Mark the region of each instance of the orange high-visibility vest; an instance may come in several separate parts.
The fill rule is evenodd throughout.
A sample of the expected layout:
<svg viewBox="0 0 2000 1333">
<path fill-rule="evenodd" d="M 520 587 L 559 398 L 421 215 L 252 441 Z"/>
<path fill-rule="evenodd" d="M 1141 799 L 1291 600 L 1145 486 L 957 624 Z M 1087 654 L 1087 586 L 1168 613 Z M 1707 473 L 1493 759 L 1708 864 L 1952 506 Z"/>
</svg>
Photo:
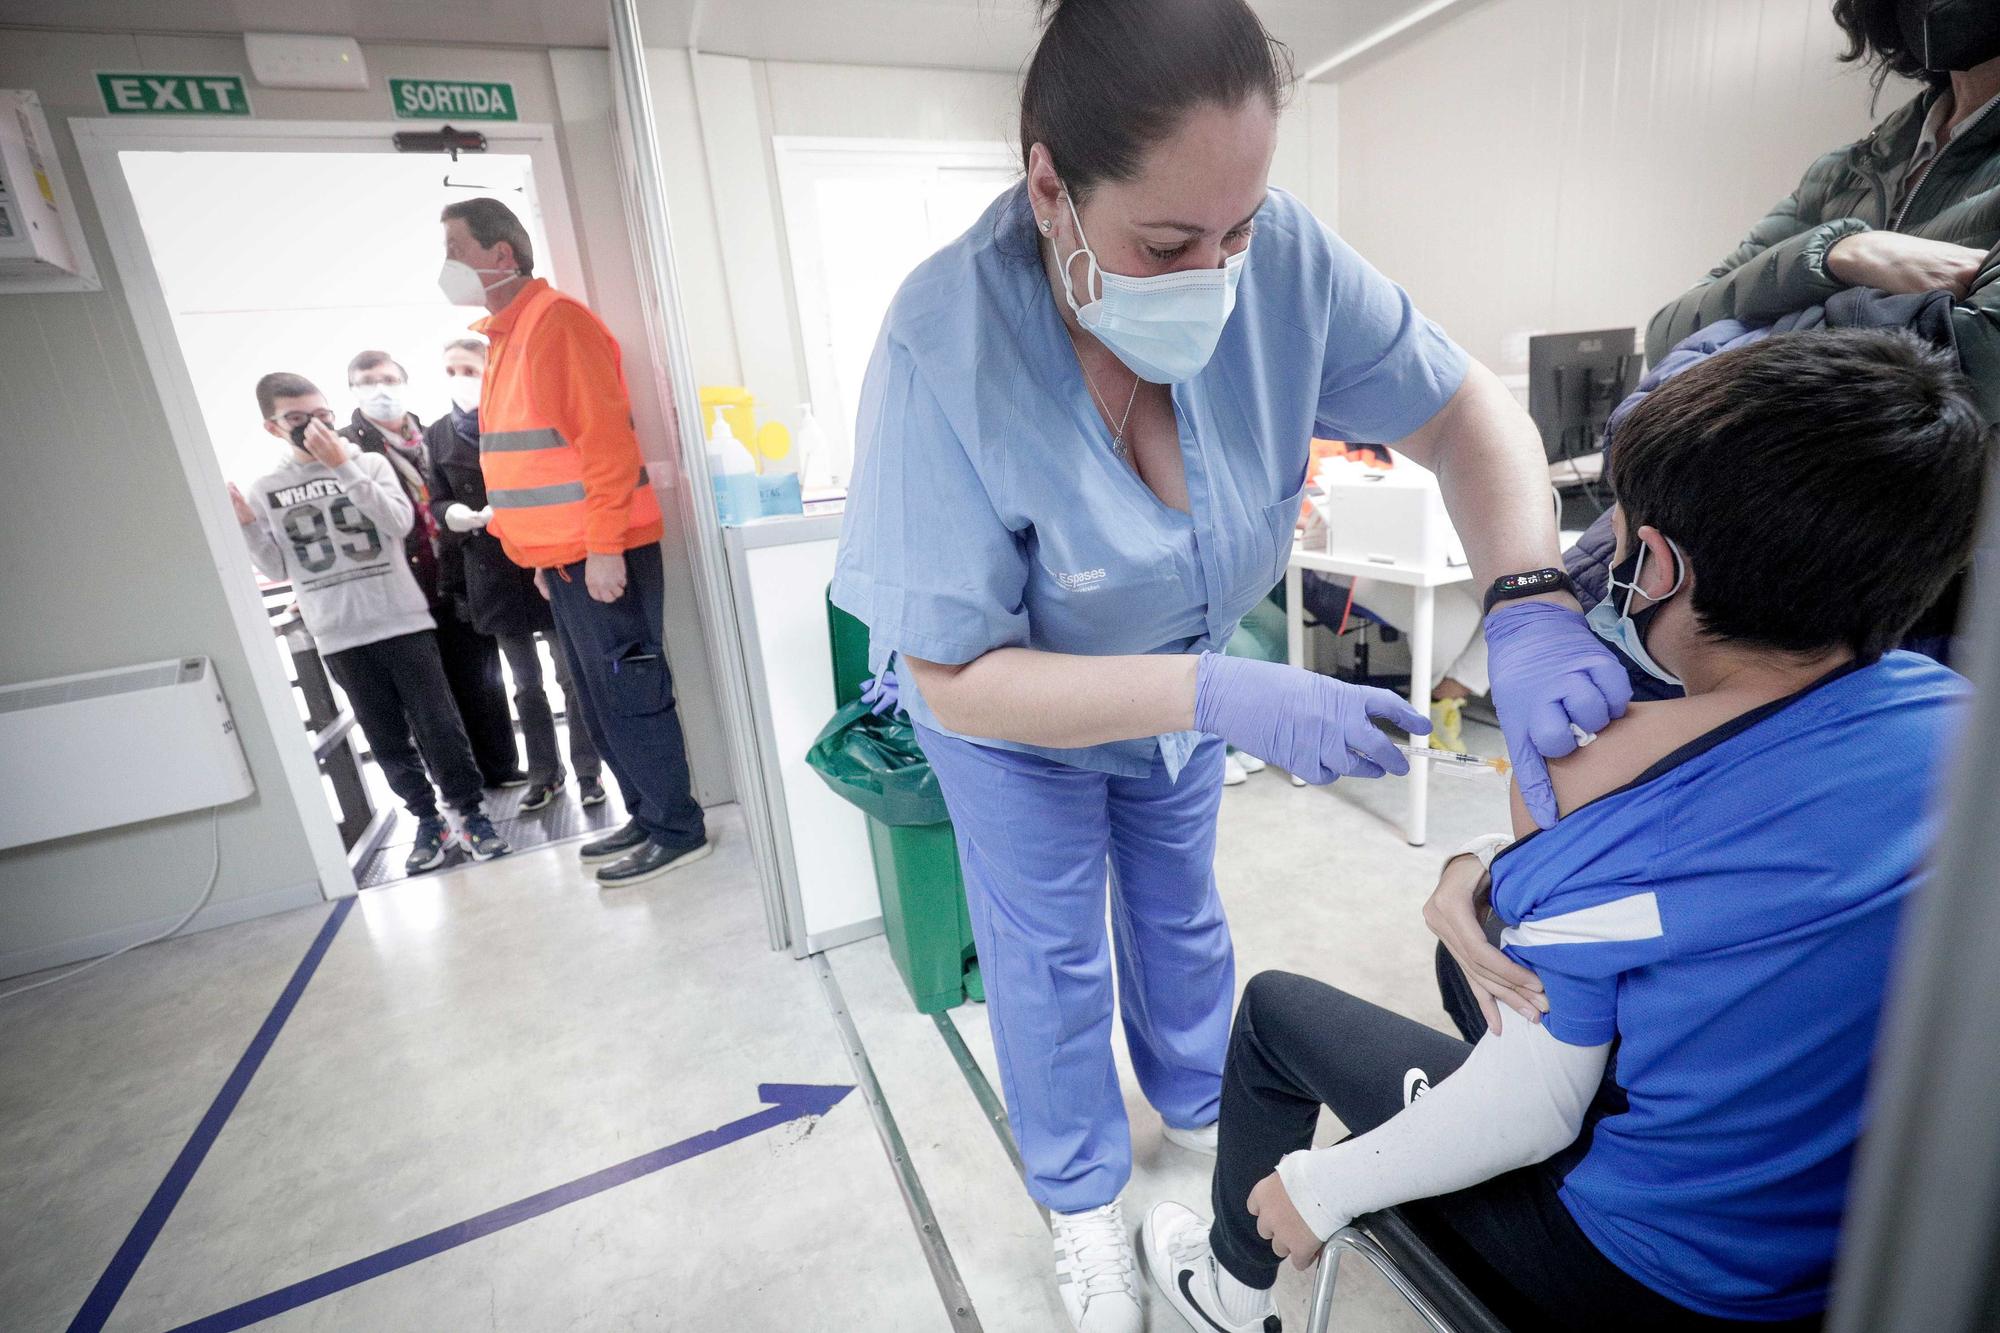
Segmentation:
<svg viewBox="0 0 2000 1333">
<path fill-rule="evenodd" d="M 493 516 L 487 530 L 499 539 L 508 557 L 523 568 L 547 568 L 581 561 L 588 554 L 616 554 L 660 539 L 664 526 L 634 431 L 619 345 L 606 326 L 580 302 L 535 278 L 499 313 L 473 324 L 490 342 L 479 407 L 481 465 Z"/>
</svg>

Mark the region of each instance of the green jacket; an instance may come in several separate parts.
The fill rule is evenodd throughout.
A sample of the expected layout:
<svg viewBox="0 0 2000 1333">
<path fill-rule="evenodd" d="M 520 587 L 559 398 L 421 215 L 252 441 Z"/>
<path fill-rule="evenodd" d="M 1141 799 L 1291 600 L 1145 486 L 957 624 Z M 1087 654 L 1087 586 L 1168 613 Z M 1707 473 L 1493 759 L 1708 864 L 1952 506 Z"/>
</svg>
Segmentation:
<svg viewBox="0 0 2000 1333">
<path fill-rule="evenodd" d="M 1824 155 L 1810 166 L 1795 192 L 1779 203 L 1706 278 L 1659 311 L 1649 324 L 1646 347 L 1649 362 L 1655 362 L 1677 342 L 1699 329 L 1728 317 L 1757 325 L 1820 303 L 1846 286 L 1825 270 L 1825 253 L 1839 239 L 1864 229 L 1889 227 L 1896 187 L 1919 142 L 1926 115 L 1939 93 L 1929 89 L 1882 121 L 1867 138 Z M 1991 251 L 2000 240 L 2000 108 L 1994 108 L 1947 143 L 1911 201 L 1899 229 L 1905 233 Z M 1969 295 L 1956 309 L 1955 330 L 1963 365 L 1990 421 L 2000 422 L 2000 256 L 1990 254 Z"/>
</svg>

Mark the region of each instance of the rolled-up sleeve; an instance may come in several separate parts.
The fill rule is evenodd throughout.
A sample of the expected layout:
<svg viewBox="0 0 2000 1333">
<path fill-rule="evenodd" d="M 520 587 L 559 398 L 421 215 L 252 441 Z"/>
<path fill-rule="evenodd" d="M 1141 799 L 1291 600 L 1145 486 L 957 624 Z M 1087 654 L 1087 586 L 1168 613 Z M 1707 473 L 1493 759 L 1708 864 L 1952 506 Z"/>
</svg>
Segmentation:
<svg viewBox="0 0 2000 1333">
<path fill-rule="evenodd" d="M 908 349 L 886 334 L 875 352 L 863 387 L 856 431 L 856 469 L 848 498 L 832 594 L 834 602 L 869 626 L 873 655 L 895 652 L 945 664 L 966 663 L 996 648 L 1028 644 L 1028 617 L 1023 603 L 1029 564 L 1020 539 L 1002 520 L 965 447 Z"/>
<path fill-rule="evenodd" d="M 1466 353 L 1418 310 L 1406 292 L 1372 266 L 1340 238 L 1321 227 L 1331 273 L 1331 295 L 1315 425 L 1319 437 L 1366 443 L 1394 443 L 1421 428 L 1457 393 L 1470 363 Z"/>
</svg>

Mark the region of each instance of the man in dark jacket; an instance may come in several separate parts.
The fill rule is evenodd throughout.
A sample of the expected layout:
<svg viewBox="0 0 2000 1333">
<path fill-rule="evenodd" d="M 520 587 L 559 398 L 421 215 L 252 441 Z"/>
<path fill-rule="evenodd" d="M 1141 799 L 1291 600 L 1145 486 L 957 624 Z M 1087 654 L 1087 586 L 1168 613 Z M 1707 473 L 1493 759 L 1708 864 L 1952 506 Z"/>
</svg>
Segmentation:
<svg viewBox="0 0 2000 1333">
<path fill-rule="evenodd" d="M 500 651 L 493 638 L 476 630 L 440 580 L 438 523 L 430 506 L 428 468 L 422 424 L 404 405 L 407 372 L 388 352 L 368 349 L 353 357 L 348 367 L 349 386 L 359 404 L 349 424 L 338 432 L 361 450 L 383 456 L 390 464 L 418 516 L 406 538 L 405 551 L 412 571 L 431 608 L 444 669 L 487 788 L 513 787 L 525 784 L 501 669 Z"/>
<path fill-rule="evenodd" d="M 566 659 L 549 605 L 534 586 L 533 572 L 516 566 L 484 528 L 490 515 L 479 455 L 478 401 L 486 358 L 485 344 L 475 338 L 451 341 L 444 350 L 444 364 L 454 406 L 450 414 L 433 422 L 424 436 L 430 459 L 430 509 L 440 528 L 440 584 L 463 601 L 479 634 L 493 637 L 506 657 L 516 685 L 515 701 L 527 747 L 529 788 L 518 808 L 528 812 L 551 804 L 565 782 L 552 711 L 544 686 L 537 634 L 550 640 L 556 678 L 566 700 L 574 698 Z M 601 779 L 602 761 L 579 709 L 568 709 L 570 758 L 577 772 L 582 805 L 595 806 L 607 799 Z"/>
</svg>

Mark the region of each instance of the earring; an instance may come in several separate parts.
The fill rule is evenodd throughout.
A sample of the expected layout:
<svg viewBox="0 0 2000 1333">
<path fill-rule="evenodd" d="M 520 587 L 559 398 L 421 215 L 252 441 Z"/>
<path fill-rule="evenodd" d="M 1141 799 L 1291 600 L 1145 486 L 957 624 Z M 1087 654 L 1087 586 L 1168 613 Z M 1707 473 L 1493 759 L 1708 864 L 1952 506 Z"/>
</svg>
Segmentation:
<svg viewBox="0 0 2000 1333">
<path fill-rule="evenodd" d="M 1049 219 L 1045 218 L 1040 220 L 1040 229 L 1044 235 L 1049 235 L 1052 230 L 1052 224 Z"/>
</svg>

